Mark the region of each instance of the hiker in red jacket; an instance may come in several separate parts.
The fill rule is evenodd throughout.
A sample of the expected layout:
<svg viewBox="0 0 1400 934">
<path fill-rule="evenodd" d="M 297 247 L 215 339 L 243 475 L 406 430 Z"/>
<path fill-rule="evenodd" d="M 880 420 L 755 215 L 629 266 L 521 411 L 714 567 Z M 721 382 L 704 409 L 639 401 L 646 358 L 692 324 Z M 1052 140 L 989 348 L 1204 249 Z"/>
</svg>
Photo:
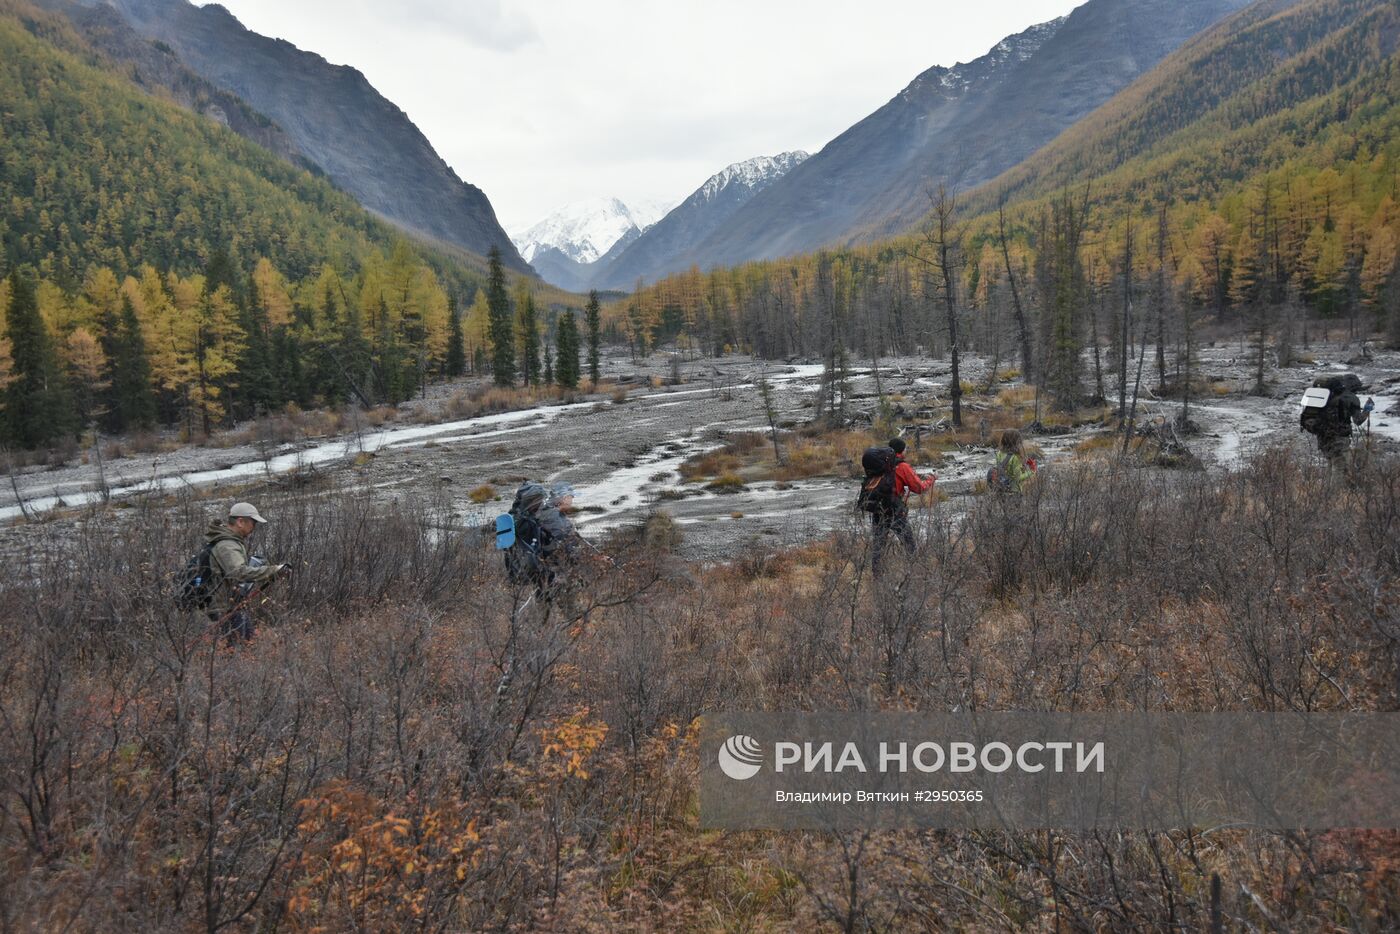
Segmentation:
<svg viewBox="0 0 1400 934">
<path fill-rule="evenodd" d="M 894 509 L 887 514 L 873 516 L 872 571 L 878 576 L 888 533 L 893 532 L 909 554 L 913 554 L 916 547 L 916 540 L 908 519 L 907 497 L 911 494 L 921 494 L 933 489 L 936 479 L 935 474 L 922 479 L 904 459 L 905 441 L 898 437 L 891 440 L 887 446 L 894 451 L 898 463 L 895 470 Z"/>
<path fill-rule="evenodd" d="M 918 476 L 913 467 L 906 462 L 904 455 L 906 444 L 902 438 L 896 437 L 889 442 L 889 447 L 895 452 L 898 462 L 895 474 L 895 496 L 903 501 L 910 494 L 920 495 L 933 489 L 936 482 L 936 475 L 931 474 L 925 479 Z"/>
</svg>

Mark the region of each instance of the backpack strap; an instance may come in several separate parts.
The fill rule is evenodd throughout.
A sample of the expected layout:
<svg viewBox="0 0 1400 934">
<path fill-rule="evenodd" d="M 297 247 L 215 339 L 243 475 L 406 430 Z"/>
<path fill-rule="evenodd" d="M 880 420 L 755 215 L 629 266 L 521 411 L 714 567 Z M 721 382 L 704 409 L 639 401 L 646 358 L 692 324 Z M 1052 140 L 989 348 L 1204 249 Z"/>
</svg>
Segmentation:
<svg viewBox="0 0 1400 934">
<path fill-rule="evenodd" d="M 205 542 L 197 554 L 197 563 L 199 568 L 211 578 L 217 577 L 219 585 L 223 583 L 223 574 L 213 561 L 212 556 L 215 542 Z"/>
</svg>

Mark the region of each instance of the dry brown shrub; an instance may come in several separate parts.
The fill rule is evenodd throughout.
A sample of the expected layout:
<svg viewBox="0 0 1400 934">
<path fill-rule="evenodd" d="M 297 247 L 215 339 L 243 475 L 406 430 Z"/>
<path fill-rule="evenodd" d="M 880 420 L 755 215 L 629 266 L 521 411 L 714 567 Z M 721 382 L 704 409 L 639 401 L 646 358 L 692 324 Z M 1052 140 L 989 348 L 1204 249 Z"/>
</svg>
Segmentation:
<svg viewBox="0 0 1400 934">
<path fill-rule="evenodd" d="M 1389 930 L 1400 924 L 1399 836 L 1393 831 L 1030 832 L 722 833 L 699 829 L 697 715 L 724 709 L 845 710 L 1394 710 L 1400 703 L 1395 637 L 1400 591 L 1400 459 L 1382 456 L 1348 474 L 1275 450 L 1232 475 L 1186 475 L 1104 466 L 1056 468 L 1031 492 L 917 515 L 918 555 L 870 581 L 867 529 L 855 522 L 802 549 L 755 545 L 729 565 L 686 564 L 630 532 L 608 545 L 617 567 L 589 558 L 576 585 L 551 603 L 506 583 L 490 543 L 464 537 L 451 500 L 380 500 L 357 488 L 269 493 L 258 503 L 271 522 L 257 547 L 297 568 L 258 608 L 258 638 L 232 650 L 211 639 L 207 620 L 173 611 L 167 582 L 224 498 L 141 501 L 101 522 L 60 521 L 10 531 L 24 539 L 0 585 L 0 618 L 14 621 L 0 663 L 1 912 L 13 930 L 445 929 L 1209 929 L 1212 877 L 1222 879 L 1219 919 L 1225 929 L 1311 929 L 1343 918 L 1348 929 Z"/>
</svg>

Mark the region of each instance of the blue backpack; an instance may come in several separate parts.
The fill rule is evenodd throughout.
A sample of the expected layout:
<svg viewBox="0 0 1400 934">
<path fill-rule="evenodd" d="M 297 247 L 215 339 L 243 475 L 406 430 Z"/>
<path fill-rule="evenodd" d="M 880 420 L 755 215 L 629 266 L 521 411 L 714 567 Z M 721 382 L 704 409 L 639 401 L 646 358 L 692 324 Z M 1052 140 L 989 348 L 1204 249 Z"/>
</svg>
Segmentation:
<svg viewBox="0 0 1400 934">
<path fill-rule="evenodd" d="M 505 569 L 510 583 L 519 585 L 547 583 L 551 575 L 543 560 L 549 545 L 549 535 L 535 517 L 547 498 L 548 492 L 539 484 L 527 483 L 520 487 L 510 511 L 496 519 L 496 547 L 504 552 Z"/>
</svg>

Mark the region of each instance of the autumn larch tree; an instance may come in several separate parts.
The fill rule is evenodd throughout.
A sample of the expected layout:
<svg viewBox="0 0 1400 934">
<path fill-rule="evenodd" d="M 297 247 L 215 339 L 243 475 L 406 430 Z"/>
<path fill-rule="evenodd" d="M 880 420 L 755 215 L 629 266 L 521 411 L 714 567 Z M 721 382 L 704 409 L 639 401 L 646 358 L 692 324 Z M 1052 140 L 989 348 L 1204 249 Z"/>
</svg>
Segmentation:
<svg viewBox="0 0 1400 934">
<path fill-rule="evenodd" d="M 102 428 L 111 432 L 122 432 L 153 427 L 157 416 L 153 385 L 153 375 L 140 322 L 130 296 L 122 294 L 120 316 L 105 314 L 99 321 L 100 342 L 104 353 L 105 400 L 103 406 Z"/>
</svg>

